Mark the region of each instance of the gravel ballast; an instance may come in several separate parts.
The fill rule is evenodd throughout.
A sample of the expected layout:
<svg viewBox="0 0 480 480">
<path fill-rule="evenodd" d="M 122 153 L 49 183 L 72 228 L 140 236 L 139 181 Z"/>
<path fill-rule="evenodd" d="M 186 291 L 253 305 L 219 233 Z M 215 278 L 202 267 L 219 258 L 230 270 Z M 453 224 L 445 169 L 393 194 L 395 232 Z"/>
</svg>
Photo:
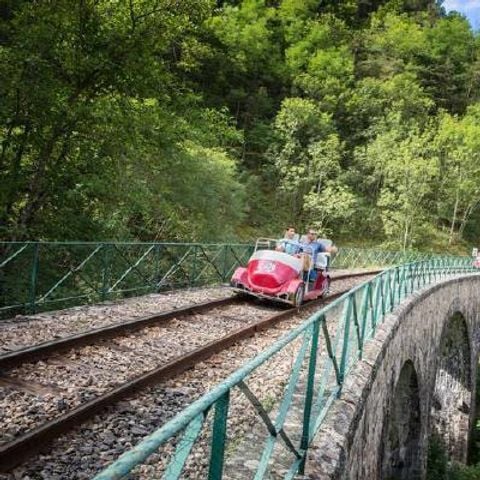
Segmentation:
<svg viewBox="0 0 480 480">
<path fill-rule="evenodd" d="M 229 297 L 233 294 L 232 289 L 222 286 L 217 287 L 195 288 L 129 298 L 114 302 L 105 302 L 100 304 L 80 306 L 68 309 L 26 316 L 20 315 L 10 319 L 0 321 L 0 354 L 14 351 L 24 347 L 47 341 L 65 337 L 90 330 L 124 322 L 128 320 L 172 310 L 211 300 Z"/>
<path fill-rule="evenodd" d="M 182 409 L 252 358 L 260 353 L 277 339 L 302 322 L 311 312 L 306 312 L 279 323 L 275 328 L 260 333 L 214 356 L 174 379 L 159 384 L 118 403 L 70 433 L 56 440 L 46 453 L 33 457 L 25 464 L 0 478 L 17 479 L 89 479 L 102 468 L 137 443 L 146 435 L 158 428 Z M 297 345 L 293 344 L 255 372 L 249 380 L 252 390 L 274 403 L 283 390 Z M 248 404 L 236 392 L 231 411 L 237 413 L 238 422 L 234 424 L 231 432 L 241 438 L 248 433 L 251 417 Z M 153 478 L 163 467 L 163 461 L 155 462 L 167 456 L 163 455 L 153 456 L 148 464 L 138 468 L 142 478 Z M 186 478 L 198 478 L 204 462 L 201 448 L 204 443 L 200 442 L 200 453 L 195 451 L 189 464 Z M 368 277 L 340 280 L 332 285 L 332 293 L 351 287 L 365 281 Z M 245 309 L 228 316 L 227 323 L 238 326 L 235 322 L 239 321 L 246 322 L 251 314 Z M 99 376 L 95 372 L 90 389 L 103 388 L 98 380 Z M 89 360 L 84 371 L 95 366 L 95 361 Z M 205 322 L 194 330 L 197 336 L 205 326 Z M 102 354 L 91 352 L 91 358 L 100 358 Z M 129 354 L 122 351 L 122 355 L 114 357 L 116 362 L 124 354 Z M 136 339 L 129 339 L 124 346 L 130 347 L 128 342 Z M 258 305 L 249 306 L 257 311 Z M 200 316 L 210 316 L 212 311 Z M 237 308 L 248 308 L 237 304 Z"/>
<path fill-rule="evenodd" d="M 202 313 L 170 320 L 157 326 L 148 327 L 133 333 L 102 341 L 98 344 L 81 347 L 31 363 L 27 363 L 3 372 L 2 380 L 4 385 L 0 387 L 0 445 L 11 441 L 20 435 L 112 389 L 117 386 L 242 327 L 258 321 L 276 312 L 271 306 L 243 304 L 235 304 L 218 308 Z"/>
</svg>

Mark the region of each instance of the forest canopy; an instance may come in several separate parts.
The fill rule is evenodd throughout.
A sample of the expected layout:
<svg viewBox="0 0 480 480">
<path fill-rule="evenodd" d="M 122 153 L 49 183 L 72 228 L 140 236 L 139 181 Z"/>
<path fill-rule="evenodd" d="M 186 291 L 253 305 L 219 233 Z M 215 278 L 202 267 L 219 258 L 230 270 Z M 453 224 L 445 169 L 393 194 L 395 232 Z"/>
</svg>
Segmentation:
<svg viewBox="0 0 480 480">
<path fill-rule="evenodd" d="M 277 0 L 212 1 L 208 0 L 44 0 L 3 0 L 0 4 L 0 234 L 1 240 L 155 240 L 210 241 L 247 240 L 257 235 L 277 235 L 287 223 L 302 229 L 310 225 L 344 243 L 379 245 L 391 248 L 458 250 L 478 240 L 480 228 L 480 39 L 463 16 L 454 12 L 447 14 L 440 1 L 428 0 Z"/>
</svg>

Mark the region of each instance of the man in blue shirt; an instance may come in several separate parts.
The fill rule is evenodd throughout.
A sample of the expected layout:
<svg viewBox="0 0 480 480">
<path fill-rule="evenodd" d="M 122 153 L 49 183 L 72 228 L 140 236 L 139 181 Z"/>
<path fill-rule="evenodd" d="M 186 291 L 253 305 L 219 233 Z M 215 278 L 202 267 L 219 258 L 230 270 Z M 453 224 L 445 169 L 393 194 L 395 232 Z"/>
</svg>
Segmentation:
<svg viewBox="0 0 480 480">
<path fill-rule="evenodd" d="M 317 257 L 319 253 L 329 253 L 334 254 L 337 252 L 337 248 L 333 245 L 329 244 L 325 244 L 321 242 L 317 241 L 317 232 L 313 229 L 309 229 L 306 235 L 305 241 L 301 245 L 301 251 L 306 254 L 311 255 L 312 259 L 312 267 L 310 273 L 309 281 L 314 281 L 317 276 L 317 272 L 314 267 L 317 262 Z"/>
<path fill-rule="evenodd" d="M 314 229 L 309 229 L 307 233 L 305 241 L 301 244 L 302 246 L 302 252 L 312 255 L 312 260 L 315 265 L 317 254 L 319 253 L 326 252 L 328 248 L 321 243 L 316 241 L 317 235 Z"/>
</svg>

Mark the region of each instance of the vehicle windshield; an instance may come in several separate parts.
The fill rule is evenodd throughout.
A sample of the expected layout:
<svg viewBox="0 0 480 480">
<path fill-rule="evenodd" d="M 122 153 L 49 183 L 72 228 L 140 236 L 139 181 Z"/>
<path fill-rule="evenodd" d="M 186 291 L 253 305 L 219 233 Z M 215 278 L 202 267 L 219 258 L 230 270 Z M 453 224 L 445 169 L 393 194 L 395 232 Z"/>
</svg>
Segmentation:
<svg viewBox="0 0 480 480">
<path fill-rule="evenodd" d="M 255 252 L 258 250 L 271 250 L 276 248 L 276 245 L 278 241 L 277 239 L 267 238 L 265 238 L 261 237 L 256 240 L 255 247 Z"/>
<path fill-rule="evenodd" d="M 286 238 L 275 239 L 263 237 L 257 238 L 255 245 L 255 252 L 258 250 L 275 250 L 284 252 L 292 255 L 296 255 L 302 253 L 315 256 L 319 249 L 320 244 L 323 248 L 322 250 L 333 245 L 332 239 L 317 239 L 310 244 L 307 240 L 306 236 L 301 237 L 296 233 L 292 239 Z"/>
</svg>

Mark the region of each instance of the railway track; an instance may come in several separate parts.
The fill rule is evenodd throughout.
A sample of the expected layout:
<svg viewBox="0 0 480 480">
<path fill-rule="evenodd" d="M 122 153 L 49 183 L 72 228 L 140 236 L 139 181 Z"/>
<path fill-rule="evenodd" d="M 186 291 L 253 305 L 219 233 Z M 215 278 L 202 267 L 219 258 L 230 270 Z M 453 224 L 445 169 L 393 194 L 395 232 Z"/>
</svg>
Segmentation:
<svg viewBox="0 0 480 480">
<path fill-rule="evenodd" d="M 67 411 L 16 435 L 13 439 L 0 445 L 0 471 L 8 471 L 45 447 L 51 441 L 94 416 L 110 405 L 147 387 L 171 379 L 201 362 L 241 341 L 273 326 L 302 310 L 311 309 L 323 301 L 310 302 L 297 309 L 280 310 L 272 314 L 271 307 L 244 305 L 236 296 L 187 307 L 107 327 L 97 329 L 25 348 L 0 356 L 0 369 L 4 374 L 0 379 L 0 383 L 12 390 L 16 389 L 45 395 L 49 390 L 49 381 L 33 381 L 38 375 L 37 370 L 51 364 L 63 367 L 73 360 L 77 362 L 79 357 L 97 355 L 98 362 L 98 352 L 92 351 L 92 345 L 102 349 L 111 342 L 125 364 L 125 358 L 137 356 L 142 349 L 134 349 L 138 342 L 127 344 L 118 341 L 119 337 L 132 340 L 132 335 L 149 338 L 159 329 L 164 330 L 166 325 L 170 325 L 176 336 L 182 338 L 180 332 L 184 325 L 197 321 L 192 330 L 185 330 L 190 337 L 203 324 L 197 319 L 208 313 L 209 326 L 220 318 L 219 329 L 211 333 L 212 339 L 203 337 L 204 342 L 194 342 L 185 349 L 174 346 L 175 353 L 158 361 L 158 349 L 153 351 L 140 374 L 131 375 L 119 382 L 108 382 L 101 391 L 97 389 L 84 396 L 85 382 L 79 382 L 77 389 L 82 400 Z M 361 273 L 338 276 L 335 281 L 375 274 L 375 272 Z M 234 316 L 253 317 L 244 325 L 235 324 Z M 349 288 L 330 295 L 326 300 L 332 300 L 346 292 Z M 64 398 L 53 388 L 53 399 Z M 47 367 L 42 379 L 51 375 Z M 225 329 L 225 322 L 236 328 Z M 87 362 L 87 368 L 93 366 Z"/>
</svg>

